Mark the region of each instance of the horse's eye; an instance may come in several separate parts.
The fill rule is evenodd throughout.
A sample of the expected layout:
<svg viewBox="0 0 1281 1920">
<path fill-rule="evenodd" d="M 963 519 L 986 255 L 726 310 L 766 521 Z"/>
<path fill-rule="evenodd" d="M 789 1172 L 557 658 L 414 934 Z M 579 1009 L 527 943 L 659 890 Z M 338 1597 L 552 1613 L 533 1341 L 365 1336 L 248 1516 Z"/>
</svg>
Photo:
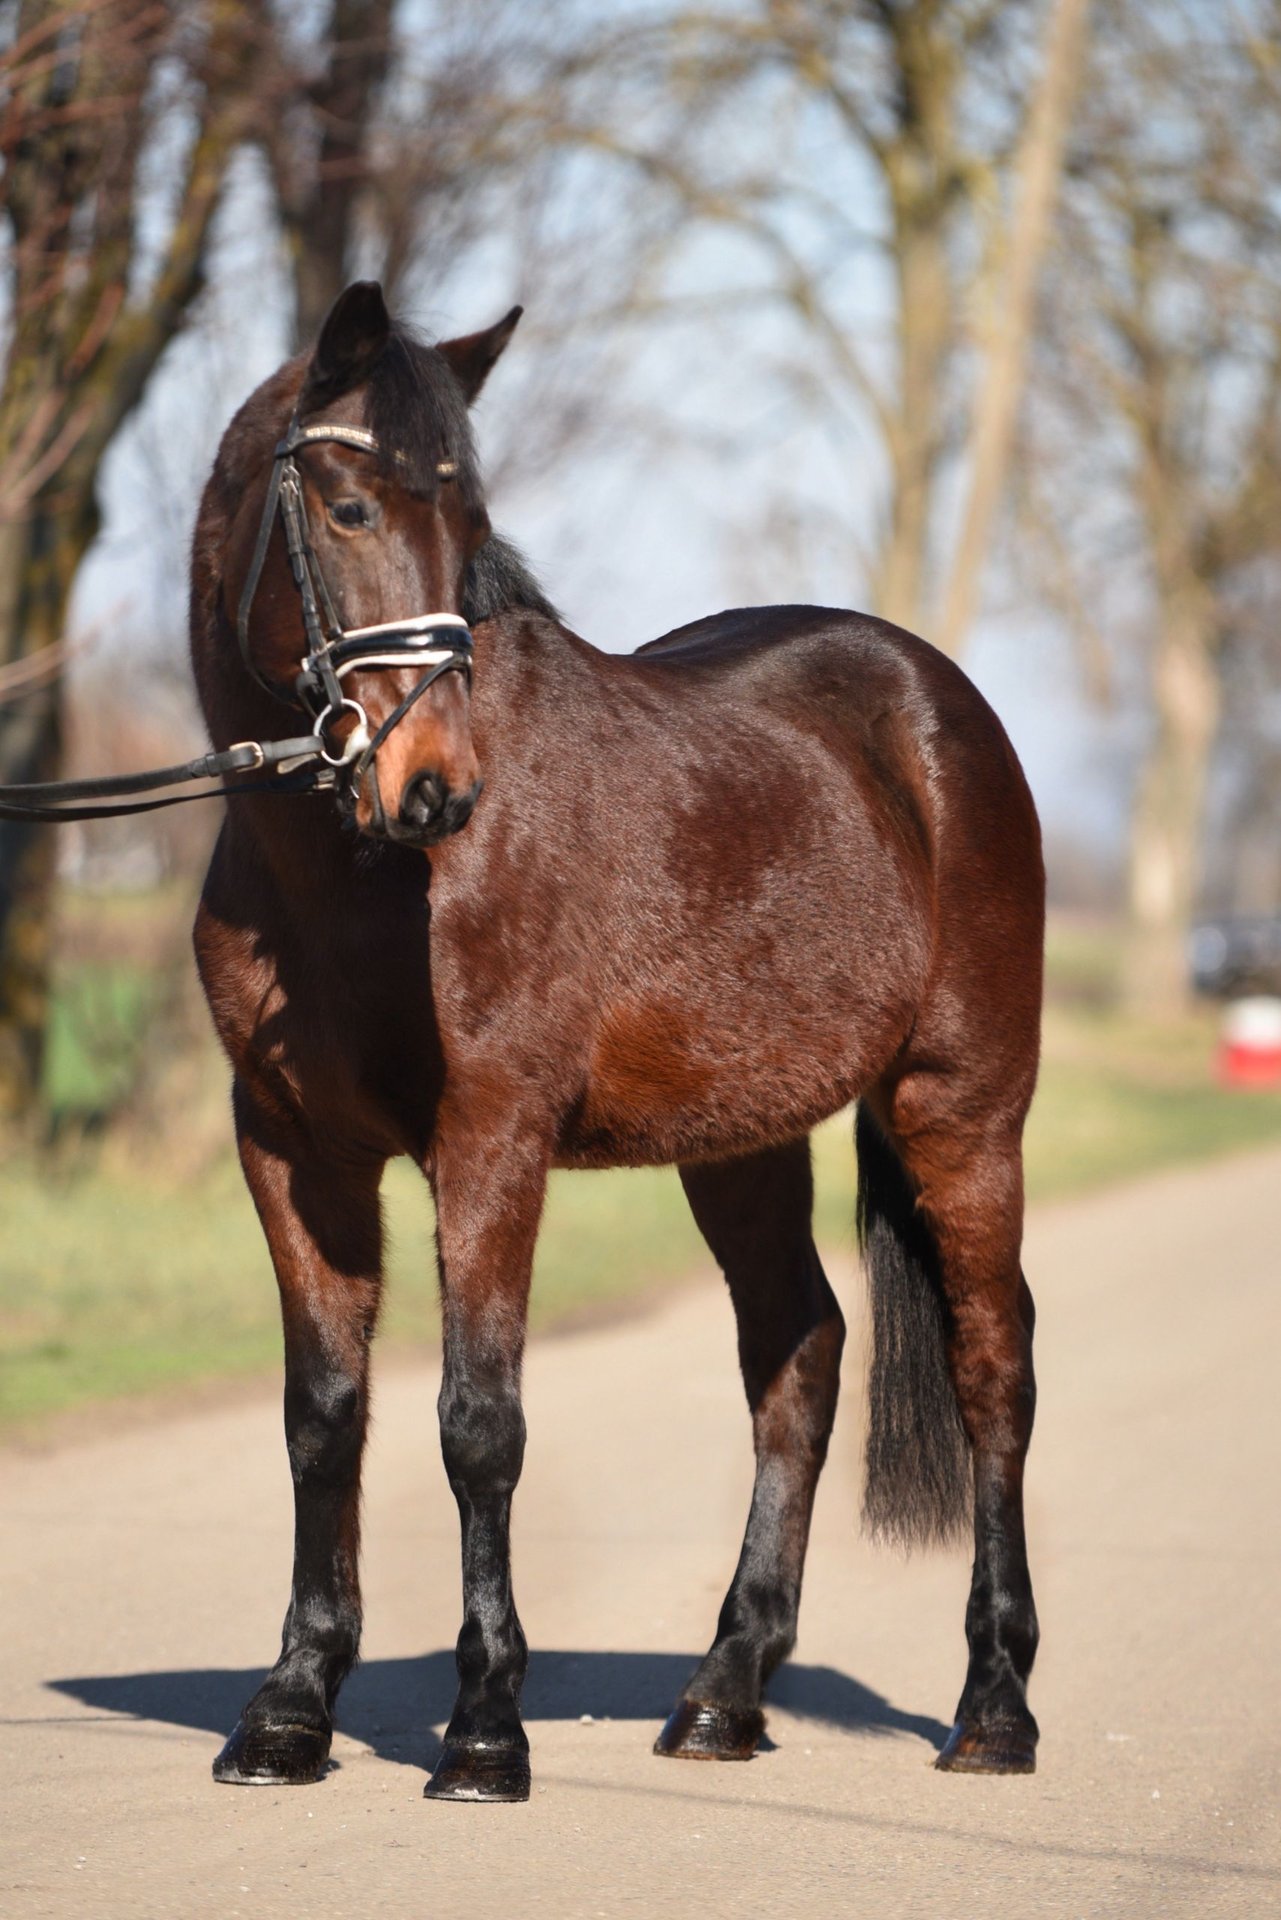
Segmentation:
<svg viewBox="0 0 1281 1920">
<path fill-rule="evenodd" d="M 368 514 L 363 503 L 354 499 L 338 500 L 329 504 L 328 511 L 333 521 L 342 527 L 351 529 L 365 527 L 370 524 Z"/>
</svg>

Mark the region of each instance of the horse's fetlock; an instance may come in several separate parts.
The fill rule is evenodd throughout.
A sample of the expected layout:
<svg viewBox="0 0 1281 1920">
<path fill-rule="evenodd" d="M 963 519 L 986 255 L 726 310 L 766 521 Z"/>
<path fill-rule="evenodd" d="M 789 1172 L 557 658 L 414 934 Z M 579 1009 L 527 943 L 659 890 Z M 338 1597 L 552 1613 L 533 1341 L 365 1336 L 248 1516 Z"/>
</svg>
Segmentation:
<svg viewBox="0 0 1281 1920">
<path fill-rule="evenodd" d="M 352 1664 L 357 1656 L 362 1626 L 361 1608 L 358 1600 L 336 1601 L 309 1591 L 293 1596 L 284 1628 L 282 1661 L 323 1663 L 342 1658 Z"/>
</svg>

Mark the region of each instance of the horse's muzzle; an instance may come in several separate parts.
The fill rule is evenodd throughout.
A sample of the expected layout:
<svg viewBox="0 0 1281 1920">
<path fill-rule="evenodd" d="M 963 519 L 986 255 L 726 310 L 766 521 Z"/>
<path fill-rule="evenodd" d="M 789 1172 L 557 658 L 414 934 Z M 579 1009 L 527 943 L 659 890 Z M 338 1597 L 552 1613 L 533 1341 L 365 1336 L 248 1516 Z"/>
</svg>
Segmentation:
<svg viewBox="0 0 1281 1920">
<path fill-rule="evenodd" d="M 386 836 L 400 843 L 421 847 L 434 845 L 462 829 L 470 818 L 480 794 L 482 783 L 478 780 L 468 789 L 458 792 L 451 791 L 438 773 L 418 773 L 407 782 L 401 797 L 398 815 L 386 821 Z"/>
</svg>

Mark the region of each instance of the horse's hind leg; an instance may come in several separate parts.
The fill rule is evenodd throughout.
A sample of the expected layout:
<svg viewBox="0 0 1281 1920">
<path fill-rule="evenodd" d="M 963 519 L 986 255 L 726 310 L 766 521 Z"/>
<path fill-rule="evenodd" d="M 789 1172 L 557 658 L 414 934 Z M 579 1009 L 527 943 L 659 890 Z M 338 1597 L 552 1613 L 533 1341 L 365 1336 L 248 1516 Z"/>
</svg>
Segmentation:
<svg viewBox="0 0 1281 1920">
<path fill-rule="evenodd" d="M 1039 1640 L 1024 1530 L 1023 1477 L 1036 1400 L 1032 1356 L 1034 1305 L 1020 1266 L 1023 1208 L 1021 1113 L 977 1121 L 982 1102 L 944 1074 L 916 1074 L 900 1083 L 890 1102 L 894 1146 L 908 1177 L 901 1200 L 927 1228 L 933 1256 L 927 1260 L 942 1296 L 946 1362 L 973 1465 L 975 1559 L 966 1618 L 969 1663 L 954 1727 L 937 1764 L 946 1771 L 1033 1772 L 1038 1729 L 1027 1703 L 1027 1684 Z M 885 1145 L 860 1115 L 860 1180 Z M 869 1476 L 869 1510 L 875 1520 L 875 1493 Z"/>
<path fill-rule="evenodd" d="M 765 1729 L 761 1703 L 764 1684 L 794 1645 L 803 1567 L 815 1490 L 826 1453 L 836 1406 L 845 1325 L 811 1239 L 812 1184 L 807 1141 L 730 1162 L 681 1168 L 681 1177 L 695 1217 L 727 1280 L 737 1316 L 740 1360 L 753 1423 L 757 1478 L 738 1566 L 721 1612 L 714 1644 L 683 1691 L 655 1746 L 662 1755 L 715 1759 L 749 1759 Z"/>
<path fill-rule="evenodd" d="M 358 1573 L 360 1467 L 367 1420 L 367 1374 L 380 1288 L 381 1234 L 378 1192 L 382 1160 L 348 1160 L 324 1150 L 283 1118 L 269 1119 L 238 1084 L 236 1094 L 237 1131 L 244 1173 L 265 1230 L 280 1289 L 285 1345 L 285 1430 L 296 1499 L 293 1583 L 279 1657 L 214 1763 L 214 1779 L 232 1783 L 306 1783 L 321 1777 L 328 1761 L 335 1697 L 357 1654 L 362 1620 Z"/>
</svg>

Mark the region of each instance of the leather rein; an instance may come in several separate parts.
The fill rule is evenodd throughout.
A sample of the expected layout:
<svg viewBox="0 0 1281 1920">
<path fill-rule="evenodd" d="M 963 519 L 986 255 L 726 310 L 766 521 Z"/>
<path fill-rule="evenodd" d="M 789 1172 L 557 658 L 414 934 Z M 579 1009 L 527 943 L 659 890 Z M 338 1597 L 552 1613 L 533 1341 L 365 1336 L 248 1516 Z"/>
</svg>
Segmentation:
<svg viewBox="0 0 1281 1920">
<path fill-rule="evenodd" d="M 146 812 L 195 800 L 251 793 L 294 793 L 333 789 L 343 771 L 355 783 L 371 775 L 376 810 L 382 812 L 375 761 L 378 748 L 434 682 L 449 671 L 461 671 L 470 683 L 474 642 L 464 617 L 451 613 L 424 613 L 366 627 L 344 628 L 310 539 L 301 476 L 294 456 L 302 446 L 329 441 L 377 454 L 380 444 L 368 430 L 338 422 L 302 426 L 295 416 L 277 446 L 255 547 L 237 611 L 237 637 L 246 671 L 273 697 L 303 710 L 311 722 L 311 733 L 270 741 L 244 741 L 178 765 L 119 777 L 0 786 L 0 819 L 35 823 L 95 819 Z M 265 678 L 254 663 L 249 644 L 250 615 L 278 515 L 283 525 L 292 577 L 301 602 L 306 650 L 289 694 Z M 424 669 L 412 690 L 373 733 L 363 707 L 344 692 L 342 681 L 348 673 L 386 667 Z M 231 775 L 251 775 L 234 783 L 148 800 L 123 798 Z M 333 739 L 332 728 L 348 712 L 355 722 L 342 743 Z M 436 467 L 441 481 L 454 477 L 456 464 L 445 460 Z"/>
</svg>

